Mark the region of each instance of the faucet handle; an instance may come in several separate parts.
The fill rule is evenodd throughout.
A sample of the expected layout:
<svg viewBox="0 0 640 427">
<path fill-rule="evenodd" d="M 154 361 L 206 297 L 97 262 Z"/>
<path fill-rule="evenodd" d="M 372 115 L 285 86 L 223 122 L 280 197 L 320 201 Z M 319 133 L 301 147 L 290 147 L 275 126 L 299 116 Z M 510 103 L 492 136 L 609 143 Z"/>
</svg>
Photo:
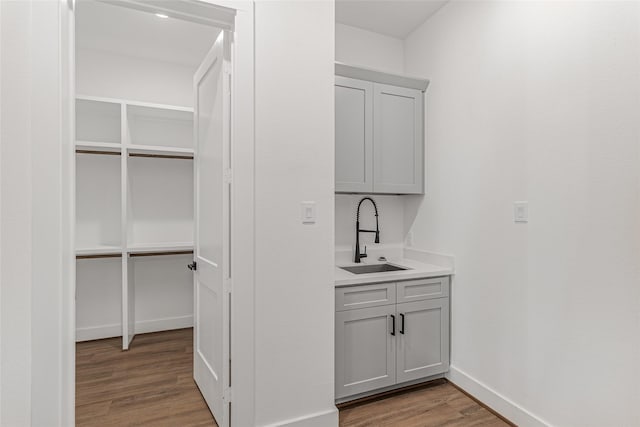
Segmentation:
<svg viewBox="0 0 640 427">
<path fill-rule="evenodd" d="M 364 248 L 364 252 L 359 256 L 362 258 L 364 258 L 368 256 L 367 253 L 367 247 L 365 244 Z"/>
</svg>

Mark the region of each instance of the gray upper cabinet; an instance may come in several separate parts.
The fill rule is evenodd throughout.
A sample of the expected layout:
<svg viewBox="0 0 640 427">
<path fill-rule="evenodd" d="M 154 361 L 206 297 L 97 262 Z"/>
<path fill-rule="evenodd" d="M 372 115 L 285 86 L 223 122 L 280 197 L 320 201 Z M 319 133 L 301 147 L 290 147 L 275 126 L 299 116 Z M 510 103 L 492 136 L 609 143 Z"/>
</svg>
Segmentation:
<svg viewBox="0 0 640 427">
<path fill-rule="evenodd" d="M 418 90 L 379 84 L 374 84 L 374 186 L 374 192 L 383 193 L 406 194 L 418 194 L 423 193 L 423 94 Z"/>
<path fill-rule="evenodd" d="M 337 76 L 335 84 L 335 129 L 336 141 L 335 184 L 337 192 L 373 192 L 373 171 L 372 167 L 373 151 L 373 129 L 372 125 L 373 113 L 373 83 L 344 77 Z"/>
<path fill-rule="evenodd" d="M 358 193 L 416 194 L 424 193 L 424 138 L 423 133 L 424 113 L 424 91 L 428 84 L 427 80 L 415 79 L 347 66 L 343 64 L 336 64 L 335 97 L 335 192 Z"/>
</svg>

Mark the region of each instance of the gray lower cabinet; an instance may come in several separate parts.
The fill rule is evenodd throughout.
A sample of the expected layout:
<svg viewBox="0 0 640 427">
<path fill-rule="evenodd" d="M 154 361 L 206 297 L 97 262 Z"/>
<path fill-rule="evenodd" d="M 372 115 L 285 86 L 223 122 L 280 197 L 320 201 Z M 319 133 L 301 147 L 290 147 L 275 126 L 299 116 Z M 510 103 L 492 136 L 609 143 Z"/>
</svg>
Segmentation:
<svg viewBox="0 0 640 427">
<path fill-rule="evenodd" d="M 444 373 L 449 368 L 449 277 L 442 277 L 394 283 L 384 283 L 336 288 L 335 341 L 335 399 L 341 399 Z M 360 304 L 377 304 L 366 308 L 359 308 L 356 302 Z M 404 302 L 409 297 L 419 299 Z"/>
<path fill-rule="evenodd" d="M 395 342 L 392 335 L 392 316 L 395 316 L 395 305 L 376 307 L 345 311 L 336 313 L 336 377 L 340 379 L 340 383 L 336 385 L 336 398 L 339 398 L 389 386 L 396 383 L 396 355 Z"/>
<path fill-rule="evenodd" d="M 396 308 L 398 314 L 399 326 L 397 346 L 397 362 L 396 378 L 398 383 L 405 382 L 446 372 L 449 364 L 449 298 L 439 298 L 435 299 L 398 304 Z"/>
</svg>

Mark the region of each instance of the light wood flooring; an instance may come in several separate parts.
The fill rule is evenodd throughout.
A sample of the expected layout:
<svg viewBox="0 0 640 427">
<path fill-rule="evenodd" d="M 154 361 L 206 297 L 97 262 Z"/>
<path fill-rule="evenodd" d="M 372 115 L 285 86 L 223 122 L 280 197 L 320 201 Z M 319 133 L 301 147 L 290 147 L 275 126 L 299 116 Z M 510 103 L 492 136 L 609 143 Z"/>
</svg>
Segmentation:
<svg viewBox="0 0 640 427">
<path fill-rule="evenodd" d="M 193 356 L 192 329 L 183 329 L 135 336 L 131 349 L 125 352 L 121 351 L 122 340 L 117 338 L 77 343 L 76 348 L 76 426 L 149 426 L 184 427 L 217 426 L 193 380 L 192 365 Z"/>
<path fill-rule="evenodd" d="M 438 384 L 408 391 L 382 399 L 349 407 L 343 407 L 340 411 L 340 427 L 362 427 L 366 426 L 387 427 L 433 427 L 437 426 L 460 427 L 475 426 L 500 427 L 511 426 L 449 383 L 444 380 Z"/>
<path fill-rule="evenodd" d="M 214 421 L 192 378 L 192 329 L 184 329 L 136 336 L 129 352 L 121 352 L 121 339 L 117 338 L 78 343 L 76 347 L 76 412 L 77 426 L 137 426 L 182 427 L 217 426 Z M 340 427 L 374 426 L 379 427 L 476 426 L 509 426 L 505 422 L 448 383 L 434 385 L 378 400 L 347 407 L 340 409 Z"/>
</svg>

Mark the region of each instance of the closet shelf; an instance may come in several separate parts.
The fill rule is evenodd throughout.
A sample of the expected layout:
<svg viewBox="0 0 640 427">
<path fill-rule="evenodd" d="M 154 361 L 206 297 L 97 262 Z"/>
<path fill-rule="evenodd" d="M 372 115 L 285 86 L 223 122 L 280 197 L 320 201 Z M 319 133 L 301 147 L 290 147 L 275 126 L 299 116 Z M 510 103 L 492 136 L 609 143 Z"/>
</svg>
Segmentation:
<svg viewBox="0 0 640 427">
<path fill-rule="evenodd" d="M 85 258 L 112 257 L 117 257 L 122 255 L 122 247 L 105 245 L 99 245 L 99 246 L 80 248 L 76 248 L 76 258 L 82 259 Z"/>
<path fill-rule="evenodd" d="M 193 113 L 194 109 L 190 107 L 179 106 L 166 104 L 146 102 L 137 101 L 119 98 L 104 97 L 98 96 L 85 95 L 77 94 L 76 99 L 88 101 L 94 101 L 98 102 L 120 104 L 124 104 L 132 106 L 153 108 L 165 110 L 185 112 L 189 112 Z"/>
<path fill-rule="evenodd" d="M 194 154 L 194 150 L 190 148 L 171 147 L 146 145 L 136 144 L 132 144 L 127 147 L 128 154 L 131 156 L 146 157 L 160 157 L 184 159 L 193 159 Z"/>
<path fill-rule="evenodd" d="M 194 246 L 192 242 L 173 242 L 171 243 L 147 244 L 139 244 L 131 245 L 126 249 L 116 246 L 100 246 L 81 248 L 76 249 L 76 258 L 81 259 L 110 257 L 120 257 L 124 251 L 133 256 L 153 255 L 174 254 L 185 254 L 193 252 Z"/>
<path fill-rule="evenodd" d="M 106 154 L 121 154 L 122 149 L 120 144 L 103 142 L 83 141 L 76 141 L 75 146 L 76 152 L 89 154 L 93 153 Z"/>
<path fill-rule="evenodd" d="M 188 252 L 193 251 L 195 245 L 191 242 L 172 242 L 170 243 L 146 244 L 137 244 L 129 245 L 127 252 L 132 255 L 143 254 L 157 254 L 179 252 Z"/>
</svg>

